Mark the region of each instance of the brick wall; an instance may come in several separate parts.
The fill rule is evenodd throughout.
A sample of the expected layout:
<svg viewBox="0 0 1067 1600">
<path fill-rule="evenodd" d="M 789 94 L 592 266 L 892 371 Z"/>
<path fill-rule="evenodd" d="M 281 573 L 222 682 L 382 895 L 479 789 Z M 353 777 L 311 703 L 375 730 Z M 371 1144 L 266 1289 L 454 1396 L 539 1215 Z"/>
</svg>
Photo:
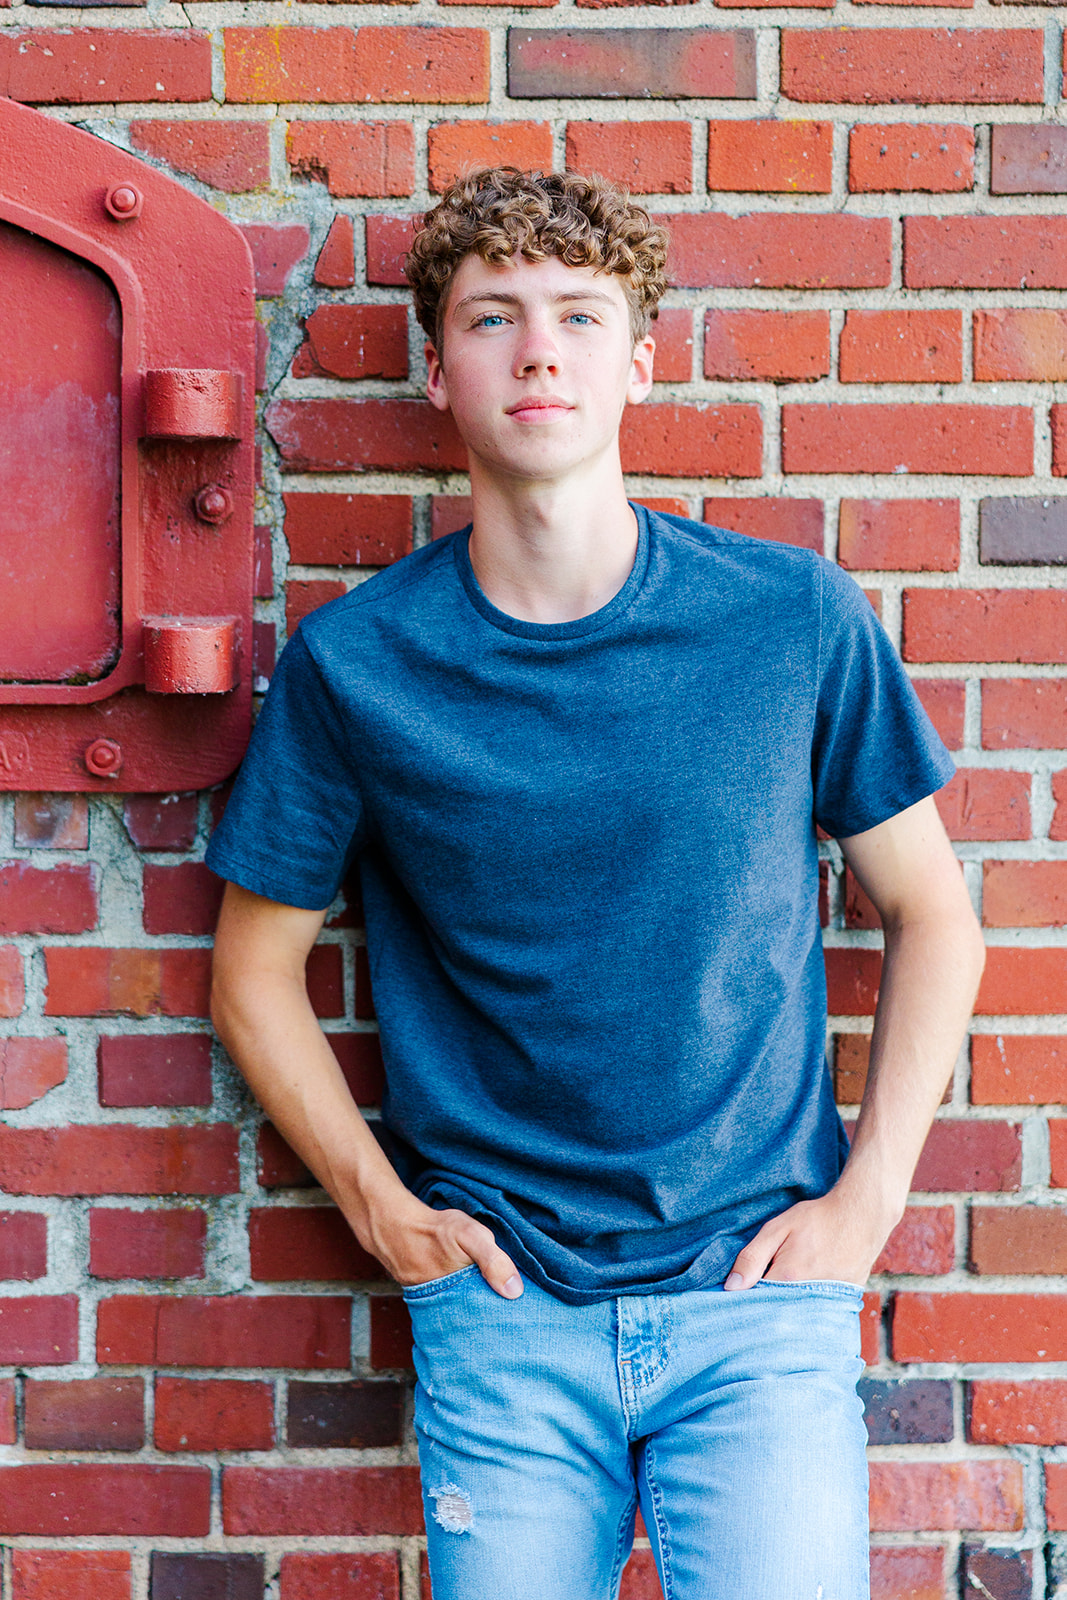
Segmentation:
<svg viewBox="0 0 1067 1600">
<path fill-rule="evenodd" d="M 420 395 L 424 359 L 401 285 L 409 221 L 466 161 L 570 162 L 625 180 L 673 224 L 675 281 L 659 324 L 661 384 L 623 429 L 634 494 L 744 531 L 824 549 L 866 587 L 962 770 L 941 801 L 991 946 L 972 1037 L 920 1163 L 913 1202 L 878 1265 L 865 1310 L 877 1600 L 1067 1596 L 1067 1082 L 1067 390 L 1067 161 L 1059 9 L 951 0 L 939 9 L 851 4 L 635 6 L 613 0 L 349 7 L 221 3 L 71 11 L 0 0 L 0 89 L 160 163 L 244 226 L 258 271 L 263 421 L 256 652 L 261 687 L 282 637 L 308 610 L 465 517 L 462 452 Z M 218 891 L 200 862 L 221 795 L 94 799 L 27 795 L 0 800 L 0 1161 L 4 1190 L 0 1220 L 0 1536 L 10 1600 L 262 1600 L 416 1600 L 423 1592 L 404 1307 L 243 1093 L 205 1022 L 208 950 Z M 825 846 L 825 904 L 836 1083 L 846 1109 L 859 1099 L 880 959 L 872 908 Z M 374 1105 L 381 1075 L 357 909 L 338 906 L 308 967 L 316 1006 L 361 1104 Z M 647 1549 L 638 1549 L 624 1584 L 628 1600 L 658 1594 Z"/>
</svg>

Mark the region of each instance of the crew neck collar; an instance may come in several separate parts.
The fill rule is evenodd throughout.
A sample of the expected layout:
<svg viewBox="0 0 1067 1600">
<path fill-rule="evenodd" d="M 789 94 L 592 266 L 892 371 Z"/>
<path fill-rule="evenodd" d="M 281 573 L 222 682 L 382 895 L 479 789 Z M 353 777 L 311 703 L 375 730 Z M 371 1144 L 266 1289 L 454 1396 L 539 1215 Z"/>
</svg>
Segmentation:
<svg viewBox="0 0 1067 1600">
<path fill-rule="evenodd" d="M 488 623 L 500 630 L 527 639 L 548 641 L 577 638 L 601 631 L 612 624 L 635 600 L 643 585 L 647 570 L 649 554 L 649 515 L 645 507 L 629 501 L 637 519 L 638 543 L 633 565 L 624 585 L 605 605 L 583 617 L 559 623 L 538 623 L 514 617 L 495 606 L 484 593 L 473 570 L 469 555 L 470 524 L 455 535 L 453 546 L 456 565 L 462 584 L 473 606 Z"/>
</svg>

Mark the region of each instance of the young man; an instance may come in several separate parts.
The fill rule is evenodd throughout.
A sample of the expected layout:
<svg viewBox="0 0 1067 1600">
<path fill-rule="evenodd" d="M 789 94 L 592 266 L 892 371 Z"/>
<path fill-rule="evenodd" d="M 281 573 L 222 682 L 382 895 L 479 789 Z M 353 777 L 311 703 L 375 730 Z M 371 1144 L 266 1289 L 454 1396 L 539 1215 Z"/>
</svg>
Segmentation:
<svg viewBox="0 0 1067 1600">
<path fill-rule="evenodd" d="M 867 1592 L 864 1433 L 858 1400 L 860 1287 L 903 1208 L 915 1162 L 956 1055 L 981 967 L 981 937 L 931 797 L 953 770 L 868 603 L 849 577 L 813 554 L 650 513 L 626 502 L 617 441 L 623 409 L 651 392 L 654 344 L 647 329 L 664 284 L 665 237 L 623 194 L 596 180 L 489 170 L 460 181 L 428 216 L 407 267 L 427 344 L 429 400 L 453 416 L 470 454 L 473 527 L 426 547 L 307 619 L 285 651 L 209 862 L 230 882 L 218 931 L 214 1015 L 221 1036 L 264 1107 L 406 1294 L 416 1335 L 417 1427 L 435 1600 L 611 1600 L 641 1507 L 668 1600 L 860 1600 Z M 833 835 L 884 919 L 886 953 L 867 1091 L 850 1153 L 835 1111 L 825 1059 L 825 994 L 817 905 L 816 822 Z M 358 860 L 386 1072 L 387 1156 L 358 1114 L 306 999 L 303 965 L 347 868 Z"/>
</svg>

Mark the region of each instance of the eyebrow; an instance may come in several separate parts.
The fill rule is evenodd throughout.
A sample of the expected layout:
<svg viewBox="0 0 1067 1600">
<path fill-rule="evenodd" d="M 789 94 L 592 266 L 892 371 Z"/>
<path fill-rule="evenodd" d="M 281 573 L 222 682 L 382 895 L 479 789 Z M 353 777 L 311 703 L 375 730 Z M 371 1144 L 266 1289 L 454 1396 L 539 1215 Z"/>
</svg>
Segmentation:
<svg viewBox="0 0 1067 1600">
<path fill-rule="evenodd" d="M 457 313 L 471 305 L 490 303 L 519 307 L 524 303 L 520 296 L 503 291 L 483 291 L 465 296 L 454 306 Z M 551 297 L 553 303 L 564 304 L 579 302 L 593 302 L 606 305 L 615 305 L 614 299 L 601 291 L 589 290 L 563 292 Z"/>
</svg>

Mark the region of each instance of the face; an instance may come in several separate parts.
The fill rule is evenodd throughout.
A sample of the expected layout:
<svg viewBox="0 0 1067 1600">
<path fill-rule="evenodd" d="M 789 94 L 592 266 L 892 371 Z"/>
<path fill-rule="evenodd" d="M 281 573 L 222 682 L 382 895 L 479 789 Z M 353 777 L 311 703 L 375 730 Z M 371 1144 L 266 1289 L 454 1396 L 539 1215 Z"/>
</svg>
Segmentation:
<svg viewBox="0 0 1067 1600">
<path fill-rule="evenodd" d="M 462 261 L 452 283 L 443 323 L 444 364 L 432 346 L 427 344 L 429 400 L 439 409 L 451 411 L 471 456 L 471 471 L 525 482 L 554 482 L 617 458 L 618 428 L 625 405 L 639 403 L 651 391 L 654 342 L 649 336 L 632 346 L 627 301 L 618 278 L 583 267 L 569 267 L 557 258 L 532 263 L 520 257 L 493 265 L 472 254 Z"/>
</svg>

